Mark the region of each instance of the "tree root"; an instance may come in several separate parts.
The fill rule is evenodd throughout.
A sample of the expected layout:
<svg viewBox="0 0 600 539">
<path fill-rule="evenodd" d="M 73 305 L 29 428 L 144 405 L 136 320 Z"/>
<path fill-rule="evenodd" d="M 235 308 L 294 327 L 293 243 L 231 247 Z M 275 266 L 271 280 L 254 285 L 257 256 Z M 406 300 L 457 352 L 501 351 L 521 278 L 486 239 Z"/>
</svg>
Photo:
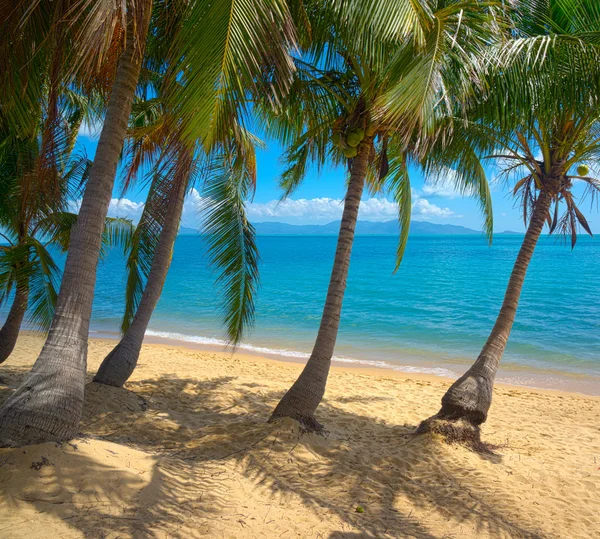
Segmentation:
<svg viewBox="0 0 600 539">
<path fill-rule="evenodd" d="M 325 436 L 329 433 L 328 432 L 323 425 L 316 420 L 313 416 L 306 416 L 298 414 L 293 415 L 285 415 L 272 415 L 268 422 L 271 423 L 283 418 L 288 417 L 299 423 L 300 429 L 302 434 L 317 434 Z"/>
<path fill-rule="evenodd" d="M 435 415 L 421 422 L 415 434 L 438 434 L 442 436 L 445 442 L 449 444 L 460 444 L 470 449 L 475 452 L 485 454 L 494 454 L 494 450 L 500 447 L 482 441 L 480 427 L 463 418 L 455 419 L 448 419 Z"/>
</svg>

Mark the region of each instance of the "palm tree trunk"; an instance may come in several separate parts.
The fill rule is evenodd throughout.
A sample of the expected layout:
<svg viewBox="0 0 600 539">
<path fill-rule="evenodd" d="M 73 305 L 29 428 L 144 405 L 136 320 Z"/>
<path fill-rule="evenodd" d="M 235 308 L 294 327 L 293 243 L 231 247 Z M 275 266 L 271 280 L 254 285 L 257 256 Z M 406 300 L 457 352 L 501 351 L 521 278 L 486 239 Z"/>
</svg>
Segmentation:
<svg viewBox="0 0 600 539">
<path fill-rule="evenodd" d="M 29 292 L 29 287 L 26 285 L 16 289 L 14 300 L 6 320 L 3 326 L 0 330 L 0 364 L 2 364 L 10 355 L 14 349 L 25 313 L 27 309 Z"/>
<path fill-rule="evenodd" d="M 364 186 L 372 140 L 366 137 L 360 144 L 358 153 L 353 162 L 344 207 L 333 267 L 325 304 L 317 337 L 312 353 L 300 376 L 279 402 L 269 421 L 282 417 L 290 417 L 299 421 L 304 428 L 310 431 L 319 431 L 324 428 L 316 421 L 314 414 L 323 397 L 329 372 L 338 332 L 354 237 L 359 208 Z"/>
<path fill-rule="evenodd" d="M 187 181 L 180 181 L 175 190 L 175 199 L 171 201 L 160 236 L 146 285 L 137 310 L 132 322 L 122 339 L 103 361 L 95 377 L 94 382 L 117 387 L 122 387 L 132 374 L 136 366 L 147 327 L 161 294 L 167 275 L 182 213 L 187 185 Z"/>
<path fill-rule="evenodd" d="M 546 221 L 552 198 L 547 192 L 541 191 L 535 204 L 531 219 L 509 280 L 503 303 L 493 329 L 478 358 L 471 368 L 451 386 L 442 399 L 442 406 L 438 414 L 423 422 L 419 428 L 420 433 L 430 430 L 434 420 L 453 421 L 464 420 L 468 424 L 476 428 L 486 420 L 488 411 L 491 406 L 494 380 L 514 322 L 520 296 L 528 267 L 532 258 L 533 253 Z"/>
<path fill-rule="evenodd" d="M 99 253 L 104 225 L 112 193 L 116 171 L 125 137 L 133 99 L 140 71 L 152 4 L 151 0 L 136 3 L 136 10 L 143 10 L 137 18 L 128 13 L 128 22 L 126 47 L 119 60 L 102 131 L 77 221 L 72 234 L 55 313 L 48 337 L 38 358 L 26 379 L 0 410 L 0 445 L 19 446 L 41 442 L 66 440 L 76 436 L 82 411 L 87 361 L 87 344 Z"/>
</svg>

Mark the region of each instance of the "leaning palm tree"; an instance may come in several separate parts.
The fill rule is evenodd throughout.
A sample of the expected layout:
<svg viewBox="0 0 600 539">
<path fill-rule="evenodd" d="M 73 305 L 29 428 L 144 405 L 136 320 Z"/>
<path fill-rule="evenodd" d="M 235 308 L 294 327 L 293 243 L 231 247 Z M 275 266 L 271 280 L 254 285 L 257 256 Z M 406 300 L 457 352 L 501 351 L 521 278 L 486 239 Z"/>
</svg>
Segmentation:
<svg viewBox="0 0 600 539">
<path fill-rule="evenodd" d="M 128 278 L 126 297 L 126 307 L 122 325 L 123 337 L 111 352 L 106 356 L 94 378 L 94 382 L 121 387 L 131 375 L 136 366 L 146 329 L 161 294 L 170 264 L 175 241 L 178 231 L 185 198 L 194 167 L 193 150 L 182 147 L 174 157 L 174 163 L 164 163 L 156 172 L 134 239 L 134 246 L 127 260 Z"/>
<path fill-rule="evenodd" d="M 408 2 L 401 11 L 398 2 L 367 3 L 374 12 L 370 22 L 361 21 L 362 12 L 357 3 L 340 4 L 311 14 L 313 18 L 310 36 L 297 62 L 296 79 L 279 115 L 268 115 L 267 124 L 277 137 L 291 144 L 286 155 L 289 166 L 282 176 L 282 186 L 287 197 L 302 180 L 310 162 L 320 166 L 328 159 L 335 164 L 348 166 L 348 181 L 334 262 L 320 325 L 311 355 L 300 376 L 279 402 L 270 419 L 289 417 L 296 419 L 307 430 L 323 430 L 314 414 L 323 397 L 338 332 L 355 230 L 361 198 L 366 186 L 372 193 L 389 191 L 399 206 L 400 239 L 397 254 L 397 269 L 407 243 L 411 210 L 411 195 L 408 171 L 409 161 L 429 171 L 461 163 L 456 176 L 457 185 L 476 194 L 486 214 L 486 231 L 490 236 L 492 227 L 490 194 L 485 174 L 478 160 L 436 152 L 440 160 L 432 161 L 422 149 L 427 138 L 435 133 L 437 118 L 445 115 L 447 92 L 460 92 L 462 78 L 472 64 L 472 54 L 485 45 L 490 33 L 489 7 L 480 2 L 438 3 L 438 11 L 430 10 L 429 3 L 423 3 L 423 12 Z M 379 21 L 387 21 L 383 29 Z"/>
<path fill-rule="evenodd" d="M 592 199 L 600 193 L 600 182 L 592 171 L 600 156 L 600 13 L 595 0 L 527 0 L 518 3 L 514 38 L 491 51 L 485 79 L 488 90 L 474 101 L 468 113 L 469 120 L 456 124 L 460 144 L 499 161 L 507 178 L 517 178 L 512 192 L 520 200 L 527 229 L 510 277 L 502 306 L 488 339 L 472 367 L 451 386 L 442 399 L 442 407 L 436 415 L 421 423 L 419 432 L 435 431 L 450 434 L 452 438 L 479 443 L 479 426 L 486 421 L 491 402 L 495 377 L 513 325 L 527 270 L 537 244 L 546 223 L 550 234 L 557 232 L 570 236 L 571 246 L 575 246 L 578 225 L 592 234 L 573 191 L 575 183 L 583 183 Z"/>
<path fill-rule="evenodd" d="M 128 280 L 125 312 L 122 327 L 123 337 L 102 363 L 94 378 L 94 382 L 120 387 L 127 381 L 136 367 L 146 330 L 161 294 L 169 268 L 183 208 L 185 194 L 192 188 L 197 177 L 205 177 L 201 191 L 204 195 L 202 207 L 197 208 L 203 219 L 209 247 L 209 256 L 214 264 L 224 293 L 223 307 L 227 339 L 235 345 L 240 341 L 244 331 L 253 319 L 254 294 L 258 281 L 258 257 L 254 229 L 246 217 L 245 202 L 251 194 L 255 183 L 254 148 L 255 141 L 238 126 L 237 140 L 243 145 L 231 145 L 226 153 L 217 153 L 201 158 L 179 141 L 171 151 L 162 155 L 157 167 L 144 210 L 134 237 L 133 248 L 128 259 Z"/>
<path fill-rule="evenodd" d="M 223 306 L 227 337 L 234 345 L 240 341 L 245 327 L 252 322 L 254 295 L 258 278 L 258 258 L 253 227 L 246 218 L 245 201 L 253 191 L 256 181 L 255 146 L 260 142 L 242 127 L 237 117 L 241 111 L 231 107 L 223 141 L 223 129 L 217 128 L 208 140 L 189 143 L 183 133 L 186 122 L 185 110 L 171 108 L 174 102 L 170 93 L 180 91 L 171 78 L 178 73 L 177 69 L 165 68 L 170 53 L 161 47 L 165 36 L 153 36 L 150 40 L 146 63 L 158 67 L 148 70 L 151 74 L 147 83 L 153 87 L 152 98 L 141 101 L 134 106 L 124 186 L 128 187 L 137 176 L 142 164 L 156 161 L 151 174 L 152 182 L 142 216 L 136 231 L 134 245 L 127 262 L 128 275 L 126 294 L 126 307 L 122 325 L 123 337 L 102 363 L 94 378 L 95 382 L 120 387 L 128 380 L 136 366 L 146 330 L 159 299 L 167 276 L 184 205 L 185 194 L 201 180 L 202 186 L 198 186 L 204 197 L 203 210 L 210 257 L 216 268 L 224 293 Z M 178 25 L 172 23 L 170 40 L 177 39 Z"/>
<path fill-rule="evenodd" d="M 86 186 L 77 222 L 72 232 L 62 280 L 52 324 L 42 351 L 24 382 L 0 409 L 0 422 L 1 442 L 5 445 L 18 445 L 70 438 L 76 433 L 82 409 L 87 355 L 87 342 L 97 267 L 104 225 L 112 193 L 114 179 L 144 53 L 145 38 L 148 30 L 152 5 L 151 0 L 131 0 L 126 3 L 126 13 L 115 12 L 116 24 L 111 26 L 107 36 L 101 34 L 100 39 L 111 41 L 113 37 L 123 36 L 123 47 L 117 63 L 106 109 L 106 114 L 95 157 Z M 28 34 L 19 34 L 17 38 L 21 41 L 29 39 Z M 88 12 L 81 12 L 82 20 L 87 21 Z"/>
<path fill-rule="evenodd" d="M 0 445 L 16 446 L 45 441 L 69 439 L 77 433 L 83 403 L 89 326 L 102 233 L 141 67 L 150 20 L 152 0 L 129 0 L 121 4 L 127 9 L 112 9 L 112 3 L 76 2 L 84 10 L 82 20 L 90 24 L 99 19 L 84 11 L 108 8 L 121 21 L 108 26 L 109 36 L 98 34 L 101 40 L 124 45 L 116 47 L 118 61 L 110 89 L 105 118 L 94 161 L 69 249 L 53 322 L 41 354 L 23 383 L 0 409 Z M 293 28 L 286 3 L 282 0 L 253 0 L 242 4 L 232 1 L 207 4 L 203 2 L 178 3 L 187 9 L 182 36 L 172 44 L 180 61 L 176 79 L 181 88 L 175 95 L 173 107 L 179 106 L 186 126 L 186 135 L 192 140 L 210 141 L 216 133 L 226 131 L 231 113 L 243 105 L 247 92 L 274 95 L 286 86 L 292 66 L 288 53 L 294 41 Z M 277 77 L 279 86 L 257 84 L 267 71 Z M 17 33 L 20 47 L 28 38 L 27 34 Z"/>
<path fill-rule="evenodd" d="M 4 133 L 0 147 L 0 190 L 4 194 L 0 206 L 0 225 L 4 231 L 0 236 L 7 244 L 0 246 L 0 307 L 8 298 L 14 289 L 14 297 L 4 325 L 0 329 L 0 364 L 12 354 L 27 308 L 31 309 L 30 324 L 47 332 L 54 312 L 60 275 L 60 270 L 54 260 L 53 252 L 66 253 L 72 229 L 77 219 L 77 214 L 67 211 L 69 197 L 74 197 L 85 182 L 91 163 L 84 157 L 70 159 L 70 144 L 62 152 L 63 169 L 59 170 L 60 175 L 58 185 L 62 196 L 51 204 L 39 197 L 33 197 L 27 177 L 38 174 L 40 139 L 23 139 Z M 126 253 L 130 246 L 134 228 L 130 220 L 107 218 L 103 238 L 103 252 L 107 251 L 112 245 L 119 245 Z"/>
</svg>

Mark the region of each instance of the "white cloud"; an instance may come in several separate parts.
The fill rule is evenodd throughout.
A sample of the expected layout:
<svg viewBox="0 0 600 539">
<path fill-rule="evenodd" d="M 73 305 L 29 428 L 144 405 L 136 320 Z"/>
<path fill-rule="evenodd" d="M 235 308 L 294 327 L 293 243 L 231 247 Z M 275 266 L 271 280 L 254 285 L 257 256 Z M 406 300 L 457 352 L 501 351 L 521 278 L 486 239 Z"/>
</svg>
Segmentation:
<svg viewBox="0 0 600 539">
<path fill-rule="evenodd" d="M 296 222 L 309 223 L 328 222 L 341 218 L 343 207 L 342 199 L 320 198 L 313 199 L 290 199 L 279 202 L 274 200 L 266 203 L 253 203 L 248 205 L 248 214 L 250 219 L 255 222 L 281 220 L 288 222 Z M 387 221 L 397 217 L 397 204 L 384 198 L 371 198 L 361 201 L 359 216 L 361 220 L 376 221 Z M 455 216 L 454 212 L 448 208 L 442 208 L 432 203 L 413 192 L 413 215 L 434 218 L 446 218 Z"/>
<path fill-rule="evenodd" d="M 289 199 L 281 201 L 274 200 L 266 203 L 252 203 L 248 205 L 248 214 L 250 219 L 256 222 L 267 220 L 278 220 L 305 222 L 328 222 L 341 218 L 343 207 L 343 200 L 323 197 L 311 199 Z M 372 198 L 361 201 L 360 212 L 360 218 L 364 220 L 384 221 L 395 218 L 397 211 L 397 205 L 385 199 Z"/>
<path fill-rule="evenodd" d="M 117 217 L 128 218 L 136 222 L 140 219 L 144 206 L 144 202 L 135 202 L 125 198 L 120 199 L 114 198 L 110 201 L 108 212 L 108 217 Z M 72 201 L 69 205 L 69 210 L 73 212 L 78 213 L 80 209 L 82 200 Z"/>
<path fill-rule="evenodd" d="M 248 203 L 247 210 L 249 219 L 254 222 L 269 221 L 281 221 L 293 224 L 301 224 L 312 223 L 321 224 L 340 219 L 343 211 L 343 200 L 323 197 L 311 199 L 289 199 L 282 201 L 274 200 L 264 203 Z M 370 221 L 386 221 L 397 218 L 397 204 L 384 198 L 371 198 L 361 201 L 359 219 Z M 460 217 L 448 208 L 444 208 L 432 203 L 413 191 L 413 216 L 436 220 Z M 144 203 L 124 198 L 111 200 L 108 215 L 114 217 L 127 217 L 138 223 L 144 207 Z M 197 190 L 193 189 L 185 200 L 182 218 L 182 225 L 191 228 L 199 228 L 200 220 L 198 209 L 202 199 Z M 78 201 L 71 204 L 73 211 L 78 211 L 82 201 Z"/>
<path fill-rule="evenodd" d="M 97 141 L 99 138 L 102 127 L 102 122 L 91 123 L 84 121 L 80 126 L 78 133 L 78 136 L 81 136 L 89 138 L 92 140 Z"/>
<path fill-rule="evenodd" d="M 287 219 L 316 220 L 331 220 L 339 218 L 342 209 L 339 200 L 323 197 L 324 198 L 306 199 L 287 199 L 282 201 L 274 200 L 264 203 L 251 203 L 247 205 L 249 219 L 259 222 L 264 220 Z"/>
<path fill-rule="evenodd" d="M 424 217 L 435 219 L 449 218 L 456 216 L 454 212 L 448 208 L 443 208 L 436 205 L 423 198 L 419 198 L 413 203 L 412 210 L 413 215 L 418 215 Z"/>
<path fill-rule="evenodd" d="M 462 192 L 456 188 L 456 170 L 448 168 L 446 168 L 440 175 L 434 178 L 429 178 L 423 187 L 422 194 L 429 196 L 434 196 L 453 199 L 459 197 L 468 196 L 472 193 L 468 191 Z"/>
<path fill-rule="evenodd" d="M 111 199 L 108 214 L 111 217 L 122 217 L 131 219 L 136 222 L 140 219 L 144 206 L 144 202 L 135 202 L 124 198 L 122 199 Z"/>
<path fill-rule="evenodd" d="M 320 223 L 340 219 L 343 211 L 343 203 L 342 199 L 322 198 L 289 200 L 280 201 L 272 201 L 265 203 L 253 203 L 248 205 L 248 214 L 250 219 L 256 222 L 281 220 L 286 222 L 309 223 Z M 372 198 L 361 201 L 359 216 L 360 220 L 377 221 L 387 221 L 397 217 L 397 204 L 384 198 Z M 442 208 L 413 192 L 413 215 L 431 218 L 447 218 L 455 216 L 454 212 L 448 208 Z"/>
</svg>

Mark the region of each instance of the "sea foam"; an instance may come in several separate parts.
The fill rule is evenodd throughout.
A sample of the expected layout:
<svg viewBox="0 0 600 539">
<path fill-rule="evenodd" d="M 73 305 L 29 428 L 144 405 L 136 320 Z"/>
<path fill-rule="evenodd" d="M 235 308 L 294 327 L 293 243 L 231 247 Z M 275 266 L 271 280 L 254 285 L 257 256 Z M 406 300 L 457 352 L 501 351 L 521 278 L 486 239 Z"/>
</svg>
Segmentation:
<svg viewBox="0 0 600 539">
<path fill-rule="evenodd" d="M 412 373 L 430 374 L 445 377 L 457 377 L 456 373 L 445 368 L 417 366 L 411 365 L 395 365 L 386 361 L 361 359 L 353 358 L 342 356 L 333 356 L 332 361 L 337 363 L 352 364 L 365 367 L 380 368 L 401 372 Z M 188 335 L 175 332 L 170 332 L 147 330 L 145 335 L 167 340 L 187 342 L 207 346 L 212 346 L 222 348 L 226 348 L 230 347 L 225 340 L 209 337 L 194 335 Z M 242 343 L 236 348 L 256 354 L 263 354 L 265 355 L 306 360 L 310 357 L 309 353 L 289 349 L 261 347 L 246 343 Z"/>
</svg>

